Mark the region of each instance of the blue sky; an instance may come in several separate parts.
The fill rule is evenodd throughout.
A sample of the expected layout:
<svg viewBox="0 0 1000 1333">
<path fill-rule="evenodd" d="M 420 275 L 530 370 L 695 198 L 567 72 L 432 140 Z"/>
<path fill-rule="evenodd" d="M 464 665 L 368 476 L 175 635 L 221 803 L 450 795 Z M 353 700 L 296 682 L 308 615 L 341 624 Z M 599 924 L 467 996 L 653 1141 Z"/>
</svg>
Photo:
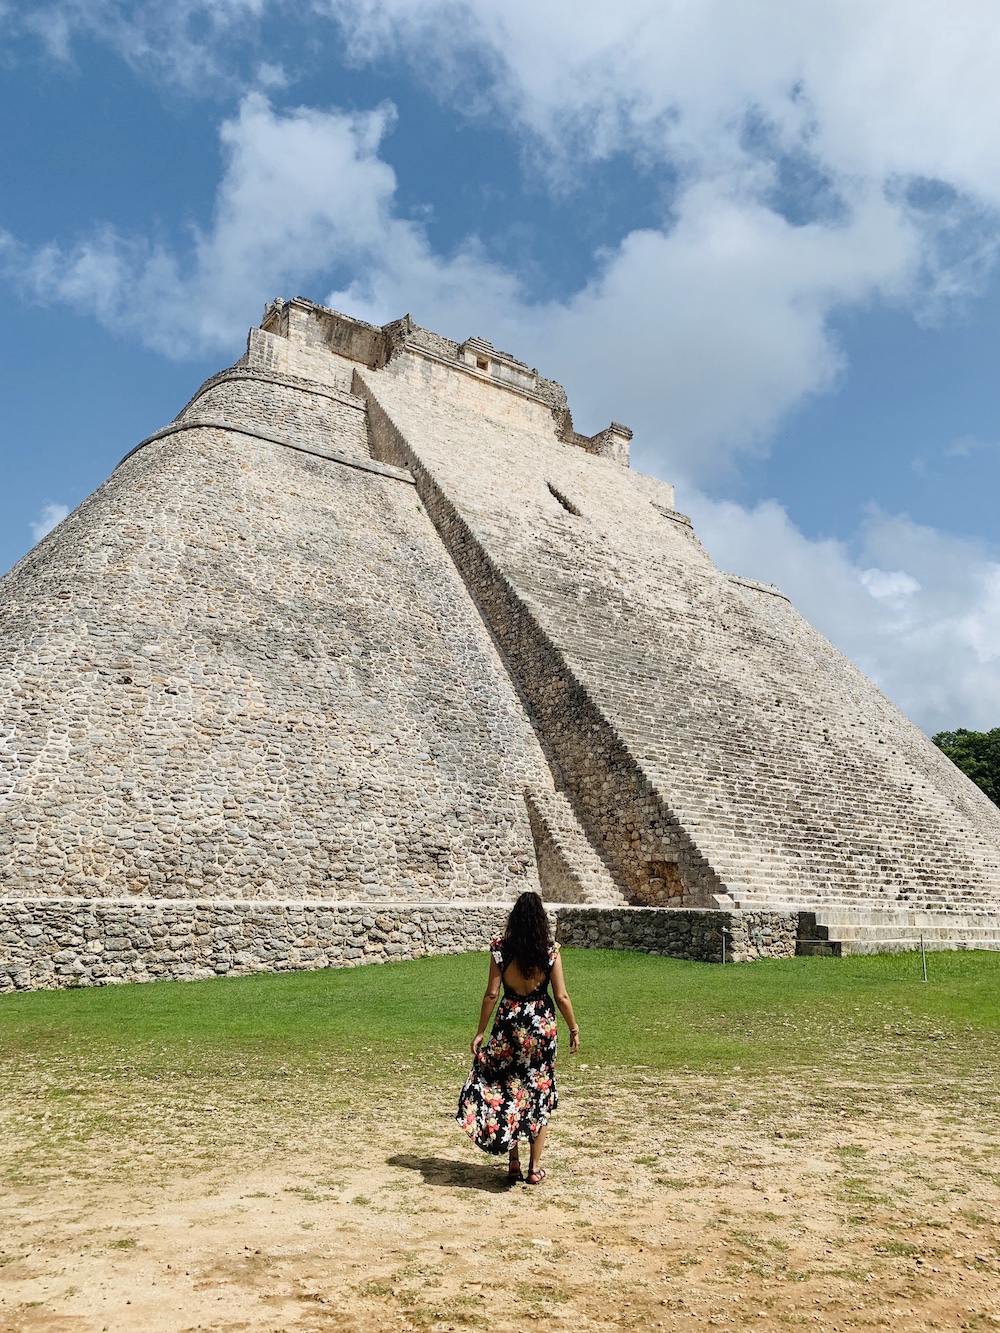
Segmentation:
<svg viewBox="0 0 1000 1333">
<path fill-rule="evenodd" d="M 135 442 L 172 418 L 202 379 L 236 358 L 266 299 L 299 293 L 380 322 L 405 313 L 450 336 L 483 335 L 566 383 L 578 427 L 591 432 L 613 417 L 633 425 L 635 464 L 672 481 L 718 564 L 779 583 L 802 610 L 924 728 L 1000 725 L 1000 545 L 995 517 L 1000 464 L 1000 272 L 1000 150 L 996 145 L 1000 20 L 989 3 L 834 0 L 765 0 L 751 11 L 732 0 L 530 4 L 515 0 L 496 10 L 464 0 L 322 0 L 307 7 L 273 0 L 72 1 L 0 5 L 0 240 L 3 487 L 0 568 L 14 563 L 53 519 L 88 495 Z"/>
</svg>

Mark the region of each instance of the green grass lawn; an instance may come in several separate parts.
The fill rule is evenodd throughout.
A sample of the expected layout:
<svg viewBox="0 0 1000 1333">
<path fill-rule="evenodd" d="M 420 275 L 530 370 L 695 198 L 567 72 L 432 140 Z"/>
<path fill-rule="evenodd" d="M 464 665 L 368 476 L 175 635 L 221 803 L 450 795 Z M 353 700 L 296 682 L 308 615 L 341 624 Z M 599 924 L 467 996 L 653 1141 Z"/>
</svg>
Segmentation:
<svg viewBox="0 0 1000 1333">
<path fill-rule="evenodd" d="M 1000 953 L 973 952 L 929 954 L 930 982 L 921 982 L 919 955 L 889 955 L 840 959 L 802 958 L 725 967 L 613 951 L 565 950 L 563 963 L 585 1044 L 579 1059 L 591 1067 L 640 1066 L 659 1069 L 763 1071 L 814 1066 L 857 1073 L 874 1066 L 919 1072 L 919 1064 L 995 1066 L 996 1033 L 1000 1027 Z M 115 1057 L 143 1075 L 234 1060 L 262 1068 L 292 1062 L 300 1068 L 344 1061 L 391 1071 L 393 1060 L 463 1051 L 473 1034 L 487 969 L 484 953 L 337 970 L 20 994 L 0 997 L 0 1060 L 57 1058 L 86 1063 Z"/>
</svg>

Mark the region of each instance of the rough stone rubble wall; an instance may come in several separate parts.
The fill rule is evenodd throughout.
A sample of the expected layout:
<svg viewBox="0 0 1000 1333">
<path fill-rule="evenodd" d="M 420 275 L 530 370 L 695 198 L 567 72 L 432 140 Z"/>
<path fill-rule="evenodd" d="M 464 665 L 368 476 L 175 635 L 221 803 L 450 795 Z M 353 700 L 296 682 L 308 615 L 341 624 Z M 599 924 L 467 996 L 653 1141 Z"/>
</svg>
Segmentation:
<svg viewBox="0 0 1000 1333">
<path fill-rule="evenodd" d="M 240 902 L 209 900 L 201 902 L 80 900 L 64 899 L 0 901 L 0 991 L 160 980 L 194 980 L 217 976 L 349 966 L 482 949 L 503 925 L 508 908 L 498 904 L 469 910 L 441 903 L 419 904 Z"/>
<path fill-rule="evenodd" d="M 487 949 L 490 937 L 502 932 L 508 908 L 502 904 L 270 902 L 62 900 L 0 900 L 0 992 L 163 980 L 195 980 L 218 976 L 352 966 Z M 789 956 L 795 952 L 796 917 L 781 915 L 561 907 L 552 912 L 559 940 L 569 946 L 627 949 L 710 962 L 721 962 L 722 928 L 729 929 L 728 954 L 733 961 L 761 956 Z"/>
<path fill-rule="evenodd" d="M 799 932 L 799 913 L 775 911 L 731 911 L 686 909 L 562 907 L 558 908 L 558 938 L 566 947 L 611 948 L 713 963 L 751 961 L 762 958 L 785 958 L 795 956 Z M 723 954 L 723 932 L 725 932 L 725 958 Z"/>
<path fill-rule="evenodd" d="M 708 904 L 710 893 L 725 889 L 742 904 L 905 903 L 941 910 L 1000 909 L 1000 812 L 782 598 L 718 572 L 687 526 L 671 519 L 669 489 L 558 441 L 551 414 L 510 392 L 403 352 L 382 371 L 358 370 L 355 391 L 368 397 L 373 451 L 412 470 L 426 504 L 507 655 L 582 823 L 636 900 Z"/>
</svg>

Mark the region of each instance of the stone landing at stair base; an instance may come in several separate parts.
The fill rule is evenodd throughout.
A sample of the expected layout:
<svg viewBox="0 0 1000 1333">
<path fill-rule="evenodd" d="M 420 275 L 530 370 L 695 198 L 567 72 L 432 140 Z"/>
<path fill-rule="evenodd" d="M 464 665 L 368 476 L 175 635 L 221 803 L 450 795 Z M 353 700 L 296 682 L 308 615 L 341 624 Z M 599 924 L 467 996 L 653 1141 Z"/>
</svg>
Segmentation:
<svg viewBox="0 0 1000 1333">
<path fill-rule="evenodd" d="M 502 930 L 510 903 L 358 903 L 322 901 L 260 901 L 149 899 L 0 899 L 0 992 L 163 980 L 191 980 L 227 975 L 343 967 L 486 949 L 490 937 Z M 792 956 L 796 949 L 798 913 L 550 905 L 559 940 L 570 947 L 627 949 L 702 961 L 722 962 L 722 929 L 727 929 L 727 961 Z"/>
</svg>

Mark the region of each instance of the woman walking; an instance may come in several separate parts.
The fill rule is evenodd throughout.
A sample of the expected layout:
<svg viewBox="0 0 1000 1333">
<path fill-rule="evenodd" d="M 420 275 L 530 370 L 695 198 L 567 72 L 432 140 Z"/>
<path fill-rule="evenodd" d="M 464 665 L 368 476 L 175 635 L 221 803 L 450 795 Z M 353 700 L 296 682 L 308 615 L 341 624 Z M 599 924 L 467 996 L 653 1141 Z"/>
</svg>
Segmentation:
<svg viewBox="0 0 1000 1333">
<path fill-rule="evenodd" d="M 478 1030 L 472 1042 L 473 1067 L 460 1096 L 457 1121 L 479 1147 L 493 1155 L 509 1152 L 508 1177 L 512 1182 L 523 1178 L 517 1142 L 522 1135 L 529 1139 L 530 1155 L 527 1184 L 538 1185 L 547 1174 L 540 1166 L 548 1119 L 558 1104 L 554 1070 L 557 1048 L 557 1026 L 550 981 L 556 1004 L 570 1028 L 571 1051 L 579 1050 L 579 1031 L 565 984 L 558 945 L 553 943 L 542 899 L 534 892 L 522 893 L 511 910 L 503 937 L 491 940 L 491 959 L 487 989 L 483 999 Z M 504 992 L 490 1037 L 484 1044 L 485 1031 L 503 985 Z"/>
</svg>

